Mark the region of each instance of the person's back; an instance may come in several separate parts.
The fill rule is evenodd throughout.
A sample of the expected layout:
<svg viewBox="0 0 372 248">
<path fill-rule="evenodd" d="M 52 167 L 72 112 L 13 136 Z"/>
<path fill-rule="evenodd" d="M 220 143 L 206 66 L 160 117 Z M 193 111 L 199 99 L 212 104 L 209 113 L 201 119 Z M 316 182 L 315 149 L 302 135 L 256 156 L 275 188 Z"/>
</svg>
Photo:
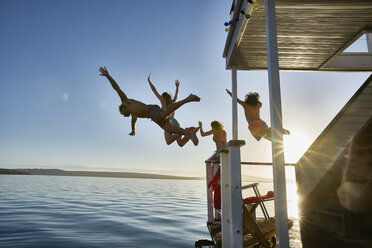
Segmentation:
<svg viewBox="0 0 372 248">
<path fill-rule="evenodd" d="M 260 110 L 261 106 L 253 106 L 249 104 L 245 103 L 242 105 L 244 109 L 246 120 L 249 122 L 260 119 Z"/>
<path fill-rule="evenodd" d="M 245 100 L 241 105 L 243 106 L 245 113 L 246 118 L 248 122 L 261 119 L 260 118 L 260 109 L 262 105 L 262 103 L 258 100 L 259 98 L 259 94 L 255 92 L 253 93 L 251 92 L 245 96 Z"/>
<path fill-rule="evenodd" d="M 123 104 L 133 116 L 139 117 L 142 118 L 149 118 L 148 105 L 136 100 L 132 99 L 127 99 L 125 103 Z"/>
<path fill-rule="evenodd" d="M 227 138 L 225 137 L 227 136 L 223 126 L 221 122 L 214 120 L 216 121 L 212 121 L 211 124 L 212 129 L 210 131 L 204 132 L 203 128 L 202 127 L 202 122 L 199 121 L 200 134 L 204 137 L 204 136 L 213 135 L 213 141 L 215 142 L 217 151 L 218 150 L 221 149 L 226 143 Z"/>
<path fill-rule="evenodd" d="M 244 108 L 246 119 L 248 123 L 248 128 L 255 139 L 258 141 L 263 137 L 268 140 L 271 140 L 271 129 L 267 125 L 260 117 L 260 109 L 262 104 L 259 100 L 260 95 L 256 92 L 249 92 L 246 96 L 244 102 L 237 97 L 237 102 Z M 283 128 L 283 134 L 289 135 L 291 133 L 287 130 Z M 232 93 L 226 88 L 226 92 L 232 97 Z"/>
<path fill-rule="evenodd" d="M 213 139 L 216 145 L 216 149 L 218 150 L 222 148 L 226 143 L 226 138 L 227 134 L 226 134 L 225 130 L 221 129 L 223 130 L 213 130 Z"/>
</svg>

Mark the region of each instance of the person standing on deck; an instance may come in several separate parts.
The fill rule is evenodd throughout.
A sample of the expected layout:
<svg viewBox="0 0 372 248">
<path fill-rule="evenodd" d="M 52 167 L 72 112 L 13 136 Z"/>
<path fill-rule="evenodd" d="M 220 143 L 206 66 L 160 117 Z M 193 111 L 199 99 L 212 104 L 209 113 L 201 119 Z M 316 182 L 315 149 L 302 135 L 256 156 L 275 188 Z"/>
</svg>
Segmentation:
<svg viewBox="0 0 372 248">
<path fill-rule="evenodd" d="M 205 132 L 204 131 L 202 127 L 202 123 L 200 120 L 199 123 L 200 133 L 202 137 L 204 137 L 209 135 L 213 135 L 213 141 L 215 142 L 217 151 L 221 149 L 226 143 L 226 138 L 227 136 L 223 126 L 221 122 L 215 120 L 211 122 L 211 128 L 213 128 L 209 131 Z"/>
<path fill-rule="evenodd" d="M 155 95 L 159 100 L 161 104 L 161 108 L 164 109 L 175 103 L 176 103 L 178 95 L 179 85 L 179 80 L 175 80 L 176 89 L 175 94 L 173 100 L 171 96 L 168 92 L 164 92 L 160 95 L 157 90 L 153 84 L 151 80 L 151 72 L 149 76 L 148 75 L 148 80 L 150 87 Z M 167 144 L 168 145 L 172 144 L 176 140 L 178 144 L 181 148 L 182 147 L 190 140 L 190 137 L 181 135 L 176 133 L 169 133 L 168 131 L 164 130 L 164 137 Z M 168 116 L 172 126 L 180 128 L 180 125 L 176 119 L 174 118 L 175 114 L 175 111 Z M 185 128 L 186 131 L 196 132 L 200 129 L 197 127 L 188 127 L 190 128 Z"/>
<path fill-rule="evenodd" d="M 245 114 L 246 119 L 248 123 L 248 128 L 253 136 L 258 142 L 262 138 L 264 138 L 271 141 L 271 129 L 267 125 L 260 117 L 260 108 L 262 107 L 262 103 L 259 100 L 260 95 L 256 92 L 253 93 L 251 92 L 246 95 L 244 102 L 237 98 L 237 102 L 243 107 Z M 291 133 L 287 130 L 283 128 L 283 134 L 288 135 Z M 232 97 L 232 93 L 226 88 L 227 93 Z"/>
<path fill-rule="evenodd" d="M 204 131 L 202 127 L 202 123 L 200 120 L 199 123 L 200 133 L 202 137 L 206 136 L 213 135 L 213 139 L 216 145 L 216 149 L 217 151 L 221 149 L 226 143 L 227 137 L 226 133 L 221 122 L 215 120 L 211 122 L 211 127 L 213 128 L 209 131 L 205 132 Z M 214 197 L 213 195 L 214 201 L 214 207 L 217 209 L 221 209 L 221 195 L 220 174 L 220 168 L 218 168 L 217 172 L 209 183 L 208 185 L 208 189 L 213 189 L 214 193 Z"/>
<path fill-rule="evenodd" d="M 172 126 L 170 121 L 168 117 L 173 112 L 186 103 L 191 102 L 198 102 L 201 100 L 198 96 L 191 94 L 186 98 L 169 106 L 165 109 L 161 109 L 158 105 L 148 105 L 141 102 L 133 99 L 129 99 L 125 94 L 120 88 L 114 79 L 109 75 L 108 71 L 104 66 L 99 68 L 100 75 L 106 77 L 109 81 L 114 90 L 116 91 L 120 98 L 122 103 L 119 107 L 120 113 L 125 117 L 132 116 L 131 123 L 131 127 L 132 129 L 129 135 L 134 136 L 135 134 L 135 125 L 138 118 L 149 118 L 159 125 L 163 129 L 170 133 L 174 133 L 187 136 L 193 141 L 194 145 L 198 145 L 199 141 L 196 136 L 195 132 L 188 131 L 179 127 Z"/>
</svg>

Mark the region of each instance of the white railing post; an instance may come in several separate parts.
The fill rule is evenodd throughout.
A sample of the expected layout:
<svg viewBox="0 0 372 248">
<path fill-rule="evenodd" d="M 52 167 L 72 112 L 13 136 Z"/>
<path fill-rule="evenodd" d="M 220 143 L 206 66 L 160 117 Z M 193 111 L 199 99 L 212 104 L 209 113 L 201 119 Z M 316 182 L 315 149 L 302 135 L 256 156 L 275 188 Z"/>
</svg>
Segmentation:
<svg viewBox="0 0 372 248">
<path fill-rule="evenodd" d="M 207 162 L 206 165 L 206 178 L 207 196 L 207 204 L 208 218 L 207 222 L 211 224 L 214 220 L 213 211 L 213 194 L 211 190 L 209 190 L 209 184 L 213 177 L 213 168 L 212 164 Z"/>
<path fill-rule="evenodd" d="M 275 199 L 275 217 L 276 235 L 278 239 L 279 248 L 289 247 L 288 220 L 287 213 L 286 190 L 286 184 L 284 158 L 282 126 L 282 116 L 280 88 L 279 63 L 277 41 L 276 23 L 275 4 L 275 0 L 265 0 L 266 35 L 267 57 L 268 70 L 269 86 L 270 102 L 271 124 L 272 128 L 271 132 L 272 138 L 272 150 L 273 172 Z"/>
<path fill-rule="evenodd" d="M 221 241 L 222 247 L 225 248 L 230 247 L 231 239 L 230 204 L 231 204 L 230 195 L 230 178 L 229 153 L 225 152 L 220 153 L 221 169 L 220 173 L 221 179 L 221 214 L 222 212 L 221 221 L 221 235 L 222 233 Z"/>
<path fill-rule="evenodd" d="M 241 166 L 240 149 L 240 145 L 231 142 L 229 147 L 230 183 L 230 203 L 231 237 L 231 242 L 229 248 L 243 248 L 243 231 L 242 208 L 242 200 L 241 177 Z"/>
<path fill-rule="evenodd" d="M 238 138 L 238 122 L 237 103 L 237 70 L 235 66 L 233 66 L 232 71 L 232 91 L 231 89 L 232 95 L 232 140 L 237 140 Z"/>
</svg>

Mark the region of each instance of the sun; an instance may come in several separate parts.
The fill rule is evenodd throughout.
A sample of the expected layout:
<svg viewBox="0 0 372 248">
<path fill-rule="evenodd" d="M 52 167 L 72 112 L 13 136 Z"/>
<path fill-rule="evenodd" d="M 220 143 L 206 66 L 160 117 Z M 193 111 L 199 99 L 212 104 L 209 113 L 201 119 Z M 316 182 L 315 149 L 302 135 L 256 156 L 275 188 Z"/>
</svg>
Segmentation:
<svg viewBox="0 0 372 248">
<path fill-rule="evenodd" d="M 304 131 L 300 129 L 291 129 L 291 134 L 287 136 L 284 136 L 284 149 L 285 161 L 288 163 L 296 163 L 306 151 L 308 149 L 312 142 L 308 134 Z"/>
</svg>

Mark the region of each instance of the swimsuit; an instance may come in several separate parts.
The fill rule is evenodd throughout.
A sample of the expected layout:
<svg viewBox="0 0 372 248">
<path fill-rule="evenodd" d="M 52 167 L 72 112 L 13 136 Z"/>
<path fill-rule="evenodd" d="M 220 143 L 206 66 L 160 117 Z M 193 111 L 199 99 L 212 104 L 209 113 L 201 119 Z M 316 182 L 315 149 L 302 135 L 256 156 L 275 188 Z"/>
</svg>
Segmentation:
<svg viewBox="0 0 372 248">
<path fill-rule="evenodd" d="M 161 116 L 162 112 L 165 112 L 157 105 L 147 105 L 147 110 L 149 114 L 150 119 L 156 123 L 160 126 L 162 127 L 164 125 L 165 119 Z"/>
<path fill-rule="evenodd" d="M 268 129 L 269 129 L 267 125 L 264 121 L 260 119 L 257 119 L 250 122 L 248 127 L 253 136 L 258 140 L 263 136 L 261 135 L 259 135 L 259 133 Z"/>
<path fill-rule="evenodd" d="M 174 127 L 180 124 L 178 122 L 174 117 L 169 117 L 169 119 L 171 123 L 172 126 Z"/>
<path fill-rule="evenodd" d="M 161 127 L 163 128 L 165 123 L 169 119 L 173 127 L 179 125 L 178 121 L 173 117 L 165 118 L 164 118 L 162 114 L 165 111 L 162 109 L 157 105 L 147 105 L 147 110 L 149 114 L 150 119 L 156 123 Z"/>
</svg>

